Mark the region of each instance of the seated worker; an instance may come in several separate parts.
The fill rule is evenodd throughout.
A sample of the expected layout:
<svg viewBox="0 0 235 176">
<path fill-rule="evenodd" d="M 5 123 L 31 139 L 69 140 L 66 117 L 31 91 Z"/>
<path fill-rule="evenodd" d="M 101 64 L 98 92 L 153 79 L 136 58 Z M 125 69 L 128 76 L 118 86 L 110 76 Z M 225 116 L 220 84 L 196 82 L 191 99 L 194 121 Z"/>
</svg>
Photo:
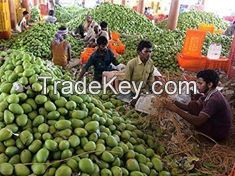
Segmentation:
<svg viewBox="0 0 235 176">
<path fill-rule="evenodd" d="M 18 23 L 17 27 L 17 31 L 21 33 L 22 32 L 23 32 L 29 28 L 29 25 L 30 15 L 28 11 L 24 11 L 23 13 L 23 17 L 21 21 Z"/>
<path fill-rule="evenodd" d="M 100 24 L 101 29 L 102 31 L 106 31 L 108 34 L 108 40 L 112 39 L 111 38 L 111 34 L 109 29 L 108 28 L 108 23 L 104 21 L 103 20 Z"/>
<path fill-rule="evenodd" d="M 86 41 L 92 36 L 94 28 L 97 24 L 93 19 L 91 15 L 87 15 L 85 23 L 80 25 L 79 26 L 75 31 L 74 34 L 76 35 L 80 35 L 81 38 L 85 38 Z M 87 33 L 86 35 L 84 34 Z"/>
<path fill-rule="evenodd" d="M 137 88 L 138 86 L 139 88 L 139 84 L 142 82 L 141 92 L 148 92 L 150 89 L 154 80 L 154 74 L 153 76 L 154 69 L 154 65 L 152 59 L 151 61 L 152 44 L 148 41 L 143 40 L 138 44 L 137 49 L 138 56 L 127 63 L 125 70 L 125 80 L 129 81 L 130 82 L 134 82 Z M 134 97 L 136 93 L 134 89 L 132 87 L 131 93 L 133 97 Z M 134 104 L 133 105 L 136 103 L 134 102 L 133 101 Z"/>
<path fill-rule="evenodd" d="M 79 81 L 81 79 L 91 66 L 94 66 L 94 80 L 99 82 L 102 83 L 102 75 L 104 71 L 111 71 L 113 70 L 111 64 L 118 65 L 118 63 L 113 53 L 110 49 L 107 48 L 108 41 L 106 37 L 102 36 L 100 36 L 97 40 L 97 50 L 93 53 L 84 67 L 83 67 L 79 77 Z"/>
<path fill-rule="evenodd" d="M 228 138 L 230 131 L 232 123 L 232 113 L 229 104 L 225 98 L 216 88 L 218 84 L 219 80 L 218 74 L 213 70 L 205 70 L 197 73 L 197 87 L 199 92 L 205 94 L 196 101 L 191 101 L 188 105 L 177 102 L 172 103 L 171 101 L 165 103 L 164 105 L 167 109 L 176 113 L 191 124 L 195 126 L 197 130 L 209 136 L 215 140 L 219 141 Z"/>
<path fill-rule="evenodd" d="M 96 47 L 97 43 L 97 39 L 101 36 L 102 36 L 106 37 L 107 41 L 109 37 L 107 32 L 106 31 L 102 31 L 100 27 L 101 26 L 96 25 L 94 28 L 94 33 L 91 37 L 87 43 L 87 46 L 90 47 Z"/>
<path fill-rule="evenodd" d="M 51 48 L 52 60 L 55 65 L 58 65 L 63 67 L 64 68 L 66 67 L 71 58 L 71 47 L 69 43 L 65 40 L 68 33 L 68 29 L 66 27 L 62 26 L 62 28 L 61 26 L 56 34 L 54 39 L 51 44 Z"/>
<path fill-rule="evenodd" d="M 235 21 L 233 21 L 233 22 L 227 29 L 224 33 L 224 35 L 228 36 L 232 36 L 235 35 Z"/>
<path fill-rule="evenodd" d="M 49 15 L 45 17 L 45 22 L 48 23 L 55 24 L 57 20 L 57 19 L 54 15 L 54 10 L 50 10 L 48 14 Z"/>
</svg>

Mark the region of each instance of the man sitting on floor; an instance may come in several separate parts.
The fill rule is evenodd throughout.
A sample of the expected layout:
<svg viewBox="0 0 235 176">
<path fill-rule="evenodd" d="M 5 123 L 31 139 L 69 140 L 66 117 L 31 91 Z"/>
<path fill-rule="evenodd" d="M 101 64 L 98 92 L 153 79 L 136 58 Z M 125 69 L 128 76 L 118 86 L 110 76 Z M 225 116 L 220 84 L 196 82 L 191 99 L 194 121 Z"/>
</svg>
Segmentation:
<svg viewBox="0 0 235 176">
<path fill-rule="evenodd" d="M 213 70 L 205 70 L 197 73 L 197 87 L 200 93 L 205 94 L 196 101 L 191 101 L 188 105 L 177 102 L 172 103 L 171 101 L 165 103 L 165 108 L 176 113 L 191 124 L 195 126 L 197 130 L 207 135 L 215 140 L 219 141 L 228 138 L 230 133 L 232 122 L 232 114 L 231 109 L 229 104 L 223 95 L 216 88 L 219 81 L 219 77 L 217 73 Z"/>
</svg>

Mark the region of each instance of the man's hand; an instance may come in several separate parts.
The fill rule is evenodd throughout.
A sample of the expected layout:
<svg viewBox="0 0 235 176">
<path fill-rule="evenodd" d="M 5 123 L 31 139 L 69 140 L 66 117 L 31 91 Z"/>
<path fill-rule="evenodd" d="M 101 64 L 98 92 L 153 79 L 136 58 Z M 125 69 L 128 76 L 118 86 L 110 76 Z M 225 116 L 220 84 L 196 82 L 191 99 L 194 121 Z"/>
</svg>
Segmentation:
<svg viewBox="0 0 235 176">
<path fill-rule="evenodd" d="M 165 108 L 173 112 L 176 112 L 178 108 L 174 103 L 174 102 L 168 100 L 168 101 L 163 102 L 163 104 L 164 108 Z"/>
</svg>

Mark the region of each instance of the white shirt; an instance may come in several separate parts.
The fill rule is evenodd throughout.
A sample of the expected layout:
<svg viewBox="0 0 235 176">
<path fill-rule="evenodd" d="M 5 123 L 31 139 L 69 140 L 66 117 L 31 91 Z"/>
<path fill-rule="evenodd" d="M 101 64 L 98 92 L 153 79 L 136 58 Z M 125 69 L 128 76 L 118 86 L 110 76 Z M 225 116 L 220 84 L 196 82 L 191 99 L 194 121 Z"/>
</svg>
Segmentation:
<svg viewBox="0 0 235 176">
<path fill-rule="evenodd" d="M 54 24 L 57 20 L 57 18 L 53 16 L 46 16 L 45 19 L 46 23 L 49 23 Z"/>
<path fill-rule="evenodd" d="M 19 24 L 17 25 L 16 30 L 19 32 L 24 32 L 22 31 L 26 29 L 23 29 L 26 24 L 27 26 L 27 21 L 25 17 L 23 17 L 23 18 Z"/>
</svg>

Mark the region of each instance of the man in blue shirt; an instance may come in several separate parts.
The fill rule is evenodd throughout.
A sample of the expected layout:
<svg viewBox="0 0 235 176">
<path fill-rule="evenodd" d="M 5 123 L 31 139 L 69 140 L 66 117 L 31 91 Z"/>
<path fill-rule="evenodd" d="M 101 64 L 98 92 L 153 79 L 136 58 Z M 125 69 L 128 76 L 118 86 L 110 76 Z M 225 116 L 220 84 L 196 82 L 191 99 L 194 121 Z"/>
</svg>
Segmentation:
<svg viewBox="0 0 235 176">
<path fill-rule="evenodd" d="M 114 56 L 113 52 L 109 49 L 107 47 L 108 41 L 106 37 L 102 36 L 100 36 L 97 40 L 97 50 L 92 54 L 87 63 L 83 68 L 80 74 L 79 79 L 80 80 L 88 70 L 91 66 L 94 66 L 94 80 L 100 82 L 101 84 L 102 80 L 102 73 L 105 71 L 111 71 L 113 70 L 111 64 L 115 65 L 116 66 L 119 64 Z"/>
</svg>

